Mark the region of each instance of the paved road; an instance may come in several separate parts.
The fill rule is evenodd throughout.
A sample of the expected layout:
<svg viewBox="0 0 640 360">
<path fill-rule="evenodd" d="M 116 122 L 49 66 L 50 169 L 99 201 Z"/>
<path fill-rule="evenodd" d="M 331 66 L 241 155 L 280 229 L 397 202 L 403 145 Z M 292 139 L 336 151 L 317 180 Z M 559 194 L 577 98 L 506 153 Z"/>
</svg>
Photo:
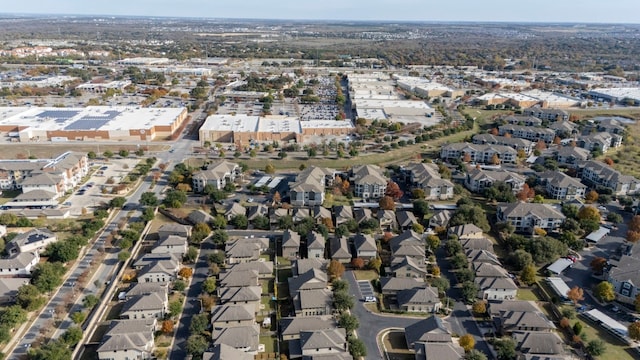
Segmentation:
<svg viewBox="0 0 640 360">
<path fill-rule="evenodd" d="M 357 331 L 358 336 L 365 344 L 367 351 L 366 360 L 382 360 L 383 358 L 379 351 L 376 339 L 379 332 L 388 328 L 404 328 L 415 323 L 421 319 L 416 318 L 383 316 L 372 313 L 365 308 L 355 277 L 352 271 L 346 271 L 343 278 L 349 282 L 349 288 L 350 294 L 356 298 L 356 303 L 351 312 L 358 318 L 360 325 Z"/>
</svg>

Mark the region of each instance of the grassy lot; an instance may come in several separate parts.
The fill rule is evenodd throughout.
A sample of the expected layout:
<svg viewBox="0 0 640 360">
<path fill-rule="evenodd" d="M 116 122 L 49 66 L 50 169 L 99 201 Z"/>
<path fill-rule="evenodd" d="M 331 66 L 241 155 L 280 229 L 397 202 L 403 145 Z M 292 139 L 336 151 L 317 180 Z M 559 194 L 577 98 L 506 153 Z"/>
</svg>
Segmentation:
<svg viewBox="0 0 640 360">
<path fill-rule="evenodd" d="M 517 294 L 517 300 L 535 301 L 539 301 L 540 300 L 532 290 L 528 289 L 518 289 Z"/>
<path fill-rule="evenodd" d="M 378 278 L 379 277 L 377 273 L 375 271 L 371 270 L 357 270 L 353 272 L 357 280 L 368 280 L 370 281 Z"/>
<path fill-rule="evenodd" d="M 383 339 L 384 346 L 387 352 L 388 360 L 404 360 L 415 359 L 414 353 L 407 348 L 406 343 L 405 336 L 403 331 L 390 331 Z"/>
<path fill-rule="evenodd" d="M 279 267 L 284 267 L 291 266 L 291 261 L 288 259 L 284 257 L 280 256 L 277 257 L 277 262 Z"/>
<path fill-rule="evenodd" d="M 355 200 L 356 202 L 356 198 L 349 199 L 345 196 L 337 196 L 331 193 L 327 193 L 325 196 L 325 200 L 323 204 L 324 207 L 331 208 L 334 206 L 347 205 L 352 205 Z"/>
<path fill-rule="evenodd" d="M 594 108 L 592 109 L 577 109 L 569 111 L 570 115 L 575 115 L 581 118 L 590 118 L 600 116 L 619 116 L 623 117 L 632 118 L 638 120 L 640 119 L 640 109 L 636 108 L 620 108 L 612 109 Z"/>
<path fill-rule="evenodd" d="M 476 122 L 482 125 L 493 123 L 497 117 L 500 117 L 506 115 L 512 114 L 515 112 L 512 110 L 489 110 L 474 108 L 467 107 L 460 113 L 467 114 L 472 117 L 476 117 Z"/>
<path fill-rule="evenodd" d="M 107 150 L 109 150 L 115 153 L 122 149 L 128 150 L 132 153 L 137 149 L 137 145 L 131 145 L 100 143 L 98 146 L 95 142 L 90 144 L 79 142 L 68 142 L 64 143 L 55 143 L 41 144 L 21 143 L 0 145 L 0 158 L 5 159 L 14 159 L 22 157 L 34 156 L 37 158 L 48 159 L 55 155 L 58 155 L 68 151 L 88 152 L 93 151 L 101 154 Z M 148 148 L 152 151 L 161 151 L 170 149 L 170 145 L 166 144 L 150 144 Z"/>
<path fill-rule="evenodd" d="M 640 177 L 640 170 L 637 165 L 640 161 L 640 124 L 636 122 L 637 123 L 628 125 L 628 131 L 629 135 L 626 139 L 623 146 L 615 150 L 611 150 L 606 154 L 602 156 L 602 158 L 609 157 L 614 161 L 613 167 L 624 174 Z"/>
<path fill-rule="evenodd" d="M 261 335 L 259 338 L 259 343 L 265 345 L 265 353 L 274 353 L 276 350 L 276 343 L 277 339 L 272 336 L 268 335 Z"/>
<path fill-rule="evenodd" d="M 170 223 L 174 223 L 172 220 L 160 213 L 158 213 L 154 218 L 150 226 L 149 233 L 157 233 L 158 230 L 162 225 Z"/>
<path fill-rule="evenodd" d="M 599 327 L 595 327 L 579 318 L 570 322 L 572 323 L 581 322 L 583 326 L 583 331 L 587 336 L 587 342 L 596 339 L 602 339 L 605 343 L 606 349 L 603 355 L 598 356 L 598 360 L 631 360 L 635 358 L 626 351 L 629 347 L 625 343 L 624 345 L 618 340 L 605 331 L 600 329 Z"/>
<path fill-rule="evenodd" d="M 0 205 L 4 204 L 12 200 L 17 196 L 23 192 L 20 190 L 2 190 L 2 194 L 0 196 Z"/>
</svg>

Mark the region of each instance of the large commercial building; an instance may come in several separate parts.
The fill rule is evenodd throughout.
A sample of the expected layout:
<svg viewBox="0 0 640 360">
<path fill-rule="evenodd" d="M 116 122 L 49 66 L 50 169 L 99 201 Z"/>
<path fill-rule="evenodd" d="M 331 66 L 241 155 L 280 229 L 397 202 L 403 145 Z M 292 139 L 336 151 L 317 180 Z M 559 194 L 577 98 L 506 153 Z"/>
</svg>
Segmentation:
<svg viewBox="0 0 640 360">
<path fill-rule="evenodd" d="M 187 117 L 187 108 L 150 108 L 128 107 L 91 106 L 85 108 L 11 107 L 0 107 L 0 132 L 5 133 L 10 137 L 22 142 L 35 141 L 110 140 L 150 140 L 172 136 L 181 126 Z"/>
<path fill-rule="evenodd" d="M 353 131 L 354 127 L 352 121 L 320 120 L 301 121 L 297 118 L 282 116 L 269 116 L 263 117 L 239 114 L 235 115 L 213 115 L 209 116 L 199 130 L 199 138 L 202 144 L 206 142 L 226 142 L 247 144 L 253 141 L 287 141 L 294 140 L 300 143 L 305 135 L 344 135 Z"/>
</svg>

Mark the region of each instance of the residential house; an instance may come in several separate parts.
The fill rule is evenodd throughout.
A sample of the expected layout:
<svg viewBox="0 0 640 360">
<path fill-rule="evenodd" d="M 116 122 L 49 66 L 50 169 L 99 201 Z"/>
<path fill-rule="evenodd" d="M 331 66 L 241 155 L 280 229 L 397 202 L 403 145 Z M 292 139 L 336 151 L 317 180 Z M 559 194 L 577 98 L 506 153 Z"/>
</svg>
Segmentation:
<svg viewBox="0 0 640 360">
<path fill-rule="evenodd" d="M 207 185 L 212 185 L 217 190 L 221 190 L 229 183 L 234 183 L 237 176 L 241 173 L 240 165 L 224 160 L 216 162 L 212 163 L 207 166 L 207 170 L 199 171 L 193 174 L 192 178 L 193 190 L 196 192 L 202 192 Z"/>
<path fill-rule="evenodd" d="M 371 221 L 369 220 L 376 219 L 373 216 L 372 210 L 368 208 L 357 208 L 353 210 L 354 218 L 357 224 L 359 225 L 366 221 Z"/>
<path fill-rule="evenodd" d="M 441 146 L 440 158 L 444 160 L 468 160 L 473 163 L 486 164 L 491 164 L 494 159 L 494 155 L 499 159 L 500 163 L 515 163 L 517 160 L 517 151 L 511 147 L 507 146 L 486 144 L 482 145 L 466 143 L 452 143 Z"/>
<path fill-rule="evenodd" d="M 125 302 L 120 314 L 120 319 L 163 319 L 167 311 L 167 305 L 168 307 L 167 299 L 162 297 L 162 295 L 158 293 L 151 293 L 149 294 L 133 296 Z"/>
<path fill-rule="evenodd" d="M 257 354 L 259 347 L 259 343 L 260 329 L 259 325 L 255 324 L 253 325 L 229 327 L 213 329 L 212 333 L 213 345 L 215 346 L 224 344 L 233 348 L 253 355 Z"/>
<path fill-rule="evenodd" d="M 234 264 L 250 262 L 257 261 L 260 257 L 260 247 L 257 243 L 250 241 L 242 241 L 248 239 L 239 239 L 232 242 L 225 243 L 225 252 L 226 258 L 225 262 L 228 264 Z"/>
<path fill-rule="evenodd" d="M 257 217 L 262 216 L 268 218 L 269 213 L 269 209 L 266 205 L 262 204 L 257 204 L 259 205 L 248 207 L 247 213 L 247 217 L 249 221 L 254 221 Z"/>
<path fill-rule="evenodd" d="M 312 208 L 311 214 L 318 224 L 322 224 L 326 221 L 328 221 L 326 219 L 330 220 L 333 225 L 331 210 L 322 206 L 318 205 L 317 205 Z"/>
<path fill-rule="evenodd" d="M 496 328 L 500 334 L 510 334 L 516 331 L 544 331 L 549 332 L 556 329 L 555 325 L 543 314 L 539 311 L 533 312 L 508 311 L 501 314 L 496 325 L 498 325 Z"/>
<path fill-rule="evenodd" d="M 194 210 L 189 214 L 187 219 L 190 223 L 194 225 L 200 223 L 209 224 L 215 219 L 210 214 L 202 210 Z"/>
<path fill-rule="evenodd" d="M 354 195 L 366 201 L 370 199 L 378 199 L 383 197 L 385 193 L 388 180 L 385 176 L 382 169 L 375 165 L 361 165 L 351 168 L 351 183 L 354 187 Z"/>
<path fill-rule="evenodd" d="M 287 279 L 289 284 L 289 291 L 292 299 L 299 291 L 317 290 L 326 289 L 328 282 L 328 278 L 327 273 L 319 269 L 314 268 L 300 275 L 295 277 L 291 277 Z"/>
<path fill-rule="evenodd" d="M 189 238 L 191 234 L 192 227 L 191 226 L 175 223 L 168 223 L 160 226 L 158 230 L 158 234 L 160 238 L 163 238 L 172 235 L 184 237 Z"/>
<path fill-rule="evenodd" d="M 429 220 L 429 227 L 434 228 L 439 227 L 446 228 L 448 225 L 451 218 L 453 214 L 453 212 L 449 210 L 442 210 L 435 212 L 435 213 Z"/>
<path fill-rule="evenodd" d="M 339 206 L 334 206 L 333 209 L 334 219 L 334 223 L 336 227 L 349 221 L 355 218 L 353 216 L 352 206 L 341 205 Z"/>
<path fill-rule="evenodd" d="M 426 266 L 417 263 L 412 257 L 407 256 L 397 259 L 392 263 L 391 270 L 395 277 L 410 277 L 424 279 L 427 275 Z"/>
<path fill-rule="evenodd" d="M 451 343 L 452 341 L 451 332 L 449 328 L 439 316 L 432 316 L 405 327 L 405 338 L 407 343 L 407 347 L 412 349 L 417 342 L 440 343 Z"/>
<path fill-rule="evenodd" d="M 596 124 L 596 130 L 599 132 L 603 132 L 611 134 L 624 135 L 626 128 L 621 122 L 614 118 L 606 118 L 599 120 Z"/>
<path fill-rule="evenodd" d="M 140 270 L 137 275 L 138 282 L 170 282 L 175 280 L 179 269 L 179 263 L 169 260 L 160 260 L 158 261 L 152 262 L 147 265 Z"/>
<path fill-rule="evenodd" d="M 171 267 L 179 267 L 182 258 L 178 255 L 173 253 L 147 253 L 142 256 L 137 260 L 133 263 L 133 267 L 137 270 L 141 270 L 146 266 L 150 264 L 154 263 L 158 261 L 168 261 L 172 262 Z"/>
<path fill-rule="evenodd" d="M 474 271 L 476 277 L 482 278 L 486 277 L 490 277 L 509 278 L 509 275 L 506 269 L 500 265 L 497 265 L 493 263 L 487 262 L 475 262 L 471 264 Z"/>
<path fill-rule="evenodd" d="M 591 155 L 589 151 L 580 147 L 568 146 L 560 147 L 556 150 L 553 150 L 554 158 L 558 163 L 559 165 L 564 166 L 577 167 L 580 162 L 587 161 Z"/>
<path fill-rule="evenodd" d="M 230 327 L 249 326 L 255 324 L 255 307 L 251 305 L 215 305 L 211 311 L 211 323 L 214 328 L 223 328 Z"/>
<path fill-rule="evenodd" d="M 448 233 L 450 235 L 456 235 L 459 240 L 468 239 L 473 239 L 484 238 L 483 230 L 475 225 L 473 224 L 463 224 L 465 225 L 454 226 L 449 228 Z"/>
<path fill-rule="evenodd" d="M 282 242 L 282 256 L 286 258 L 295 258 L 299 257 L 300 253 L 300 246 L 301 240 L 299 234 L 289 229 L 286 229 L 283 235 Z"/>
<path fill-rule="evenodd" d="M 409 277 L 381 277 L 380 280 L 382 293 L 384 296 L 395 297 L 400 291 L 413 289 L 416 288 L 424 288 L 426 283 L 421 279 Z"/>
<path fill-rule="evenodd" d="M 415 224 L 419 224 L 419 222 L 416 218 L 414 214 L 412 212 L 403 210 L 404 211 L 400 211 L 396 212 L 396 218 L 399 229 L 403 230 L 407 230 L 412 229 L 413 225 Z"/>
<path fill-rule="evenodd" d="M 295 260 L 292 264 L 292 271 L 294 276 L 298 276 L 307 272 L 313 269 L 318 269 L 322 271 L 326 271 L 328 267 L 329 261 L 324 259 L 309 258 L 307 259 L 299 259 Z"/>
<path fill-rule="evenodd" d="M 268 279 L 274 277 L 274 263 L 270 261 L 252 261 L 250 262 L 243 262 L 235 264 L 231 267 L 226 269 L 229 271 L 252 271 L 254 270 L 258 272 L 259 279 Z"/>
<path fill-rule="evenodd" d="M 501 169 L 490 170 L 486 169 L 473 168 L 467 172 L 464 185 L 468 189 L 473 192 L 482 192 L 493 185 L 497 182 L 503 182 L 510 186 L 514 193 L 516 193 L 520 191 L 526 182 L 526 178 L 519 174 L 509 171 Z"/>
<path fill-rule="evenodd" d="M 337 238 L 331 238 L 331 259 L 337 261 L 341 263 L 346 264 L 350 262 L 352 258 L 352 256 L 349 250 L 347 239 L 346 237 L 341 237 Z"/>
<path fill-rule="evenodd" d="M 294 206 L 309 206 L 322 205 L 324 201 L 325 189 L 333 184 L 337 171 L 332 169 L 310 166 L 297 175 L 295 181 L 289 184 L 291 204 Z"/>
<path fill-rule="evenodd" d="M 223 273 L 219 273 L 219 288 L 228 287 L 238 287 L 255 286 L 259 286 L 259 274 L 258 270 L 253 269 L 243 270 L 235 269 L 235 265 L 234 268 L 228 270 Z"/>
<path fill-rule="evenodd" d="M 43 172 L 47 172 L 63 178 L 64 183 L 64 191 L 68 191 L 76 187 L 89 172 L 88 159 L 86 153 L 72 152 L 65 152 L 47 163 L 42 169 Z"/>
<path fill-rule="evenodd" d="M 550 205 L 546 204 L 516 202 L 507 204 L 503 203 L 497 206 L 497 222 L 510 222 L 514 227 L 516 232 L 529 233 L 533 233 L 535 228 L 543 229 L 548 232 L 554 231 L 560 227 L 566 218 L 561 212 Z"/>
<path fill-rule="evenodd" d="M 323 330 L 301 331 L 298 345 L 293 341 L 290 342 L 290 359 L 307 358 L 311 358 L 315 359 L 318 356 L 328 356 L 333 359 L 344 359 L 343 355 L 348 355 L 347 350 L 347 346 L 346 333 L 344 328 L 334 328 Z"/>
<path fill-rule="evenodd" d="M 414 346 L 415 356 L 415 360 L 460 360 L 464 359 L 465 352 L 463 348 L 454 342 L 439 343 L 427 342 L 416 342 Z"/>
<path fill-rule="evenodd" d="M 130 320 L 115 320 L 111 322 L 108 329 L 96 351 L 99 360 L 104 360 L 152 359 L 155 346 L 154 341 L 154 334 L 157 324 L 155 317 L 150 319 Z"/>
<path fill-rule="evenodd" d="M 622 146 L 622 137 L 621 135 L 605 133 L 604 131 L 596 133 L 580 136 L 577 141 L 578 146 L 587 150 L 591 152 L 595 151 L 599 151 L 605 153 L 611 148 L 616 148 Z"/>
<path fill-rule="evenodd" d="M 478 134 L 473 136 L 472 141 L 475 144 L 486 144 L 508 146 L 512 148 L 517 151 L 522 150 L 526 155 L 530 155 L 535 147 L 534 143 L 528 140 L 516 138 L 512 138 L 503 136 L 498 136 L 491 134 L 486 133 L 482 134 Z"/>
<path fill-rule="evenodd" d="M 380 227 L 383 231 L 390 231 L 393 229 L 397 228 L 396 217 L 394 210 L 387 210 L 379 209 L 378 214 L 377 212 L 377 217 Z"/>
<path fill-rule="evenodd" d="M 405 257 L 411 258 L 412 262 L 421 267 L 426 267 L 425 243 L 420 234 L 418 234 L 412 230 L 407 230 L 390 240 L 390 245 L 392 253 L 392 264 L 396 262 L 403 262 Z"/>
<path fill-rule="evenodd" d="M 490 251 L 480 250 L 467 250 L 466 255 L 470 263 L 486 263 L 501 266 L 500 261 L 494 253 Z"/>
<path fill-rule="evenodd" d="M 224 216 L 227 221 L 231 221 L 234 217 L 239 216 L 245 216 L 246 214 L 246 208 L 236 202 L 234 202 L 227 206 L 227 207 L 224 213 Z"/>
<path fill-rule="evenodd" d="M 171 253 L 175 254 L 181 258 L 187 252 L 188 242 L 186 237 L 183 237 L 174 235 L 170 235 L 159 239 L 154 247 L 151 251 L 151 253 Z"/>
<path fill-rule="evenodd" d="M 507 124 L 524 126 L 531 127 L 538 127 L 542 125 L 542 120 L 534 116 L 528 115 L 509 115 L 503 119 Z"/>
<path fill-rule="evenodd" d="M 615 195 L 629 195 L 637 193 L 640 189 L 640 180 L 628 175 L 623 175 L 605 163 L 594 161 L 584 161 L 578 168 L 580 177 L 585 184 L 593 186 L 601 186 L 612 190 Z"/>
<path fill-rule="evenodd" d="M 300 331 L 330 330 L 337 327 L 335 323 L 329 316 L 317 316 L 315 317 L 285 317 L 280 320 L 280 335 L 283 341 L 296 340 L 300 339 Z"/>
<path fill-rule="evenodd" d="M 407 182 L 412 187 L 422 189 L 425 193 L 425 198 L 428 200 L 438 200 L 451 199 L 453 196 L 453 189 L 454 185 L 451 181 L 441 178 L 437 165 L 429 163 L 411 163 L 402 169 L 405 174 Z"/>
<path fill-rule="evenodd" d="M 26 252 L 36 252 L 41 253 L 49 244 L 57 241 L 57 237 L 56 234 L 45 228 L 38 228 L 16 235 L 6 246 L 6 252 L 10 255 Z"/>
<path fill-rule="evenodd" d="M 295 224 L 299 223 L 303 221 L 307 218 L 311 217 L 311 212 L 309 208 L 297 208 L 293 210 L 293 220 Z"/>
<path fill-rule="evenodd" d="M 269 210 L 269 214 L 270 224 L 274 225 L 278 223 L 281 219 L 291 215 L 289 209 L 283 208 L 270 208 Z"/>
<path fill-rule="evenodd" d="M 138 282 L 133 284 L 126 292 L 124 298 L 127 300 L 133 297 L 141 295 L 147 295 L 153 293 L 157 293 L 164 299 L 168 302 L 168 294 L 169 290 L 168 287 L 169 283 L 142 283 Z"/>
<path fill-rule="evenodd" d="M 29 276 L 34 268 L 40 261 L 40 257 L 38 251 L 28 252 L 18 253 L 7 258 L 0 259 L 0 276 Z"/>
<path fill-rule="evenodd" d="M 532 116 L 544 120 L 552 121 L 569 120 L 569 114 L 566 110 L 547 108 L 543 108 L 536 106 L 528 108 L 523 110 L 523 115 Z"/>
<path fill-rule="evenodd" d="M 543 332 L 531 331 L 521 332 L 517 331 L 512 333 L 512 336 L 516 343 L 516 349 L 524 358 L 529 360 L 538 359 L 565 359 L 564 341 L 555 332 Z"/>
<path fill-rule="evenodd" d="M 234 348 L 225 344 L 216 344 L 210 352 L 208 351 L 202 354 L 202 360 L 254 360 L 254 355 L 245 352 Z"/>
<path fill-rule="evenodd" d="M 11 305 L 15 304 L 16 297 L 18 293 L 18 289 L 22 286 L 30 283 L 30 278 L 12 278 L 2 277 L 0 280 L 0 304 L 5 305 Z"/>
<path fill-rule="evenodd" d="M 397 291 L 397 301 L 400 309 L 407 312 L 414 312 L 429 313 L 438 311 L 442 305 L 438 295 L 438 288 L 428 286 L 421 288 L 415 288 Z"/>
<path fill-rule="evenodd" d="M 219 298 L 222 305 L 234 305 L 243 306 L 248 309 L 251 308 L 255 314 L 260 311 L 261 299 L 261 292 L 262 290 L 260 286 L 250 286 L 246 287 L 221 288 Z"/>
<path fill-rule="evenodd" d="M 356 257 L 361 258 L 367 261 L 377 258 L 377 247 L 375 239 L 371 235 L 358 233 L 360 234 L 355 235 L 353 239 L 355 250 Z"/>
<path fill-rule="evenodd" d="M 296 316 L 301 317 L 330 315 L 333 313 L 332 292 L 325 288 L 321 289 L 314 289 L 299 291 L 293 297 L 293 302 Z"/>
<path fill-rule="evenodd" d="M 34 174 L 31 176 L 24 179 L 20 185 L 22 189 L 23 193 L 27 193 L 31 191 L 40 190 L 46 191 L 50 193 L 54 194 L 53 199 L 56 199 L 64 195 L 66 190 L 65 189 L 64 179 L 60 176 L 54 174 L 48 173 L 41 173 L 37 174 Z"/>
<path fill-rule="evenodd" d="M 528 126 L 513 125 L 507 124 L 509 125 L 503 125 L 498 127 L 499 135 L 504 136 L 509 133 L 513 138 L 519 138 L 528 140 L 533 142 L 537 142 L 541 140 L 547 144 L 551 144 L 555 138 L 556 135 L 554 130 L 547 128 L 532 127 Z"/>
<path fill-rule="evenodd" d="M 558 137 L 563 138 L 572 138 L 579 134 L 579 129 L 576 123 L 568 121 L 555 121 L 547 127 L 553 130 Z"/>
<path fill-rule="evenodd" d="M 323 235 L 313 231 L 307 235 L 307 246 L 308 258 L 313 258 L 324 259 L 325 250 L 325 246 L 326 240 Z"/>
<path fill-rule="evenodd" d="M 477 297 L 481 299 L 500 300 L 511 300 L 516 298 L 518 287 L 510 277 L 476 277 L 474 281 L 479 290 Z"/>
<path fill-rule="evenodd" d="M 628 255 L 621 256 L 619 261 L 611 261 L 612 266 L 606 273 L 606 278 L 613 286 L 618 300 L 625 303 L 633 304 L 640 291 L 640 259 L 638 256 Z"/>
<path fill-rule="evenodd" d="M 481 237 L 483 238 L 476 238 L 464 239 L 460 241 L 465 251 L 474 250 L 483 250 L 493 252 L 493 242 L 487 238 Z"/>
<path fill-rule="evenodd" d="M 553 199 L 560 200 L 582 199 L 585 195 L 587 187 L 578 180 L 567 175 L 559 171 L 546 171 L 541 174 L 537 175 L 540 182 L 545 188 L 548 197 Z"/>
</svg>

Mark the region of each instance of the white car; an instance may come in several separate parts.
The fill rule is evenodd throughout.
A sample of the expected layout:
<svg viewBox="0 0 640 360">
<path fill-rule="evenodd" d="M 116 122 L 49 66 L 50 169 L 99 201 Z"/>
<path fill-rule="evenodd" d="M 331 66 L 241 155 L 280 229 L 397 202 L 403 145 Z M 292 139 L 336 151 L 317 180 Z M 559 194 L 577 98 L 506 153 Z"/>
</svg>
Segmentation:
<svg viewBox="0 0 640 360">
<path fill-rule="evenodd" d="M 365 302 L 369 303 L 373 302 L 377 302 L 377 299 L 373 296 L 366 296 L 364 300 Z"/>
<path fill-rule="evenodd" d="M 253 203 L 254 201 L 254 199 L 252 198 L 250 198 L 248 199 L 247 200 L 248 203 Z"/>
</svg>

